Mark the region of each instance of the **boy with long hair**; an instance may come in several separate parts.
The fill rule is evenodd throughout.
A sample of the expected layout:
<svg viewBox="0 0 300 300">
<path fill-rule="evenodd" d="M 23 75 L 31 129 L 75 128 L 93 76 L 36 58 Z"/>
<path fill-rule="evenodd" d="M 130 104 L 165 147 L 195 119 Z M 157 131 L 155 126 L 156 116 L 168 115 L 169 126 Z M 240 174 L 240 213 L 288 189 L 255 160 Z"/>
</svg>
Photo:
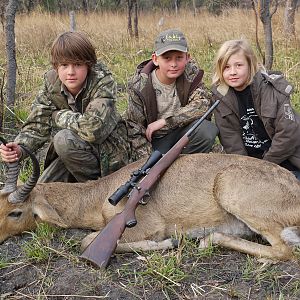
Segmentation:
<svg viewBox="0 0 300 300">
<path fill-rule="evenodd" d="M 95 48 L 83 32 L 64 32 L 57 37 L 52 46 L 51 53 L 51 61 L 53 68 L 44 75 L 44 85 L 32 105 L 31 112 L 21 130 L 13 142 L 0 146 L 1 159 L 6 162 L 13 162 L 25 156 L 22 146 L 26 147 L 32 151 L 36 151 L 51 139 L 44 166 L 44 171 L 39 180 L 41 182 L 52 182 L 56 181 L 71 182 L 83 182 L 101 177 L 115 171 L 129 162 L 129 147 L 126 127 L 115 107 L 116 91 L 116 85 L 111 73 L 103 63 L 97 61 Z"/>
</svg>

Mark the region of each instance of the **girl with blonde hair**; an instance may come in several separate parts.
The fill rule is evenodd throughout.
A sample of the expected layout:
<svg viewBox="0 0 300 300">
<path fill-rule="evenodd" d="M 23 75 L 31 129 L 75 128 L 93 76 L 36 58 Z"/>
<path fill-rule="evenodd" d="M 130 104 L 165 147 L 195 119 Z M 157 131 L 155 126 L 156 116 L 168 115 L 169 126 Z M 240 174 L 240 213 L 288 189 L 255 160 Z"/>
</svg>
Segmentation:
<svg viewBox="0 0 300 300">
<path fill-rule="evenodd" d="M 215 110 L 216 123 L 220 131 L 219 137 L 226 153 L 246 155 L 269 161 L 280 165 L 293 172 L 300 181 L 300 117 L 292 107 L 290 99 L 293 88 L 281 73 L 267 73 L 263 66 L 259 64 L 254 51 L 245 39 L 226 41 L 220 48 L 215 59 L 215 69 L 213 77 L 213 98 L 222 100 Z"/>
</svg>

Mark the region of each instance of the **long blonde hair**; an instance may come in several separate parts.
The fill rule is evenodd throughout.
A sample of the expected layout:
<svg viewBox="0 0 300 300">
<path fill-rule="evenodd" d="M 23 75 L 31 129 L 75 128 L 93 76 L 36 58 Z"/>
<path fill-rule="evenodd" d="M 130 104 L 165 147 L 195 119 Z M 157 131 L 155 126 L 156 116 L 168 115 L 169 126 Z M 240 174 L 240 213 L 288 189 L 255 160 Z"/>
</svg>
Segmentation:
<svg viewBox="0 0 300 300">
<path fill-rule="evenodd" d="M 231 56 L 236 53 L 242 50 L 244 54 L 249 65 L 249 73 L 247 81 L 247 85 L 251 83 L 255 74 L 256 74 L 258 70 L 263 69 L 262 65 L 259 64 L 256 55 L 247 41 L 243 39 L 237 40 L 229 40 L 223 43 L 218 52 L 215 58 L 214 64 L 214 68 L 213 83 L 215 85 L 225 84 L 225 81 L 223 77 L 223 72 L 228 61 Z"/>
</svg>

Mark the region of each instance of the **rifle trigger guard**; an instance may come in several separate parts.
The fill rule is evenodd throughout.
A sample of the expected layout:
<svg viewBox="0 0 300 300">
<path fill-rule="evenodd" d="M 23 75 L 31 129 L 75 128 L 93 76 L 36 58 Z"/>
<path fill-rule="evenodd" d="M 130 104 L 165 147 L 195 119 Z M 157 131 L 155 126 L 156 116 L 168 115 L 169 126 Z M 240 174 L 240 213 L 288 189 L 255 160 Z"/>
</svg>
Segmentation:
<svg viewBox="0 0 300 300">
<path fill-rule="evenodd" d="M 147 191 L 144 195 L 143 199 L 142 197 L 141 200 L 140 199 L 139 204 L 144 205 L 146 205 L 148 202 L 150 197 L 150 193 Z"/>
</svg>

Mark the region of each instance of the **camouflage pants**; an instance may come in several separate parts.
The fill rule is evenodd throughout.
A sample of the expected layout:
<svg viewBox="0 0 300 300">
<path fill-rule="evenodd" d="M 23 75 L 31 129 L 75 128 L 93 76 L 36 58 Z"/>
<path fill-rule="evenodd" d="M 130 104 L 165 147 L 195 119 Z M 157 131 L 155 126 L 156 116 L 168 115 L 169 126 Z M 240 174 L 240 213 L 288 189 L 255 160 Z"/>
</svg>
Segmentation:
<svg viewBox="0 0 300 300">
<path fill-rule="evenodd" d="M 56 155 L 50 154 L 52 158 L 49 164 L 45 166 L 45 170 L 44 171 L 39 179 L 39 182 L 84 182 L 88 180 L 94 180 L 107 175 L 129 163 L 129 152 L 127 146 L 127 141 L 117 133 L 113 134 L 105 141 L 100 145 L 95 145 L 83 140 L 75 133 L 67 129 L 63 129 L 56 134 L 53 139 L 53 147 Z"/>
<path fill-rule="evenodd" d="M 181 153 L 187 154 L 196 153 L 205 153 L 210 152 L 215 141 L 215 139 L 218 133 L 218 129 L 216 125 L 208 120 L 204 120 L 192 133 L 190 137 L 190 140 L 188 144 Z M 197 120 L 186 126 L 177 128 L 170 133 L 163 137 L 159 138 L 153 138 L 152 145 L 154 150 L 158 150 L 163 154 L 167 152 L 194 124 Z"/>
<path fill-rule="evenodd" d="M 296 171 L 292 171 L 294 175 L 295 175 L 298 180 L 300 180 L 300 170 Z"/>
</svg>

